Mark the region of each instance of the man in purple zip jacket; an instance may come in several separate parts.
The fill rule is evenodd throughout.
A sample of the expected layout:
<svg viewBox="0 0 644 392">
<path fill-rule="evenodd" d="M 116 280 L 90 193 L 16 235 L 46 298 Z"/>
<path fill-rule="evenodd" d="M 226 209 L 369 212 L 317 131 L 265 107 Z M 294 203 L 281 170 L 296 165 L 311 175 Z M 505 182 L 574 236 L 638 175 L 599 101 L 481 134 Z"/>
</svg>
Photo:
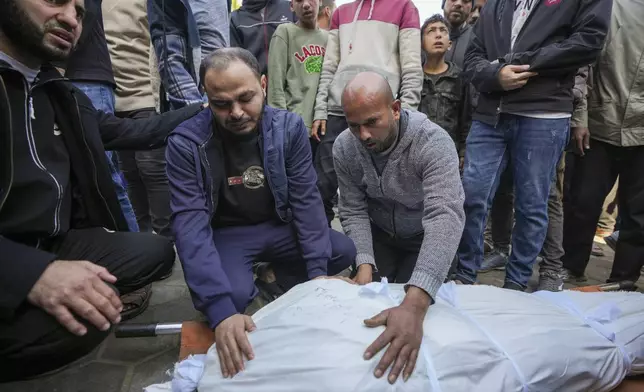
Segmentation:
<svg viewBox="0 0 644 392">
<path fill-rule="evenodd" d="M 172 228 L 176 239 L 176 245 L 196 308 L 204 313 L 214 331 L 224 377 L 231 377 L 245 368 L 242 354 L 249 360 L 254 357 L 245 332 L 255 329 L 252 319 L 242 313 L 258 292 L 253 281 L 252 263 L 261 260 L 272 264 L 279 288 L 285 291 L 303 281 L 331 276 L 340 272 L 353 263 L 356 253 L 355 244 L 343 234 L 329 229 L 316 184 L 317 178 L 313 168 L 307 129 L 299 115 L 265 106 L 266 77 L 261 75 L 257 60 L 249 51 L 239 48 L 225 48 L 217 51 L 203 61 L 201 74 L 211 107 L 181 125 L 170 136 L 166 155 L 173 216 Z"/>
</svg>

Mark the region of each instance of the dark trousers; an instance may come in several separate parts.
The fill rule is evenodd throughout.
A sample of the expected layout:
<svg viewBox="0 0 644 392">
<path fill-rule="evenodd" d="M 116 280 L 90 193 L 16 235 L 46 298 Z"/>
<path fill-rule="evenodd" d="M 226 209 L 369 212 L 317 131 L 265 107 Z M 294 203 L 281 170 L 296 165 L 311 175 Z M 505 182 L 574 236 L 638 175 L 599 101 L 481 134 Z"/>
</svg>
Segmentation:
<svg viewBox="0 0 644 392">
<path fill-rule="evenodd" d="M 315 156 L 314 165 L 318 178 L 318 188 L 324 205 L 325 211 L 329 224 L 334 218 L 333 201 L 337 193 L 338 185 L 337 177 L 334 169 L 333 156 L 333 144 L 339 134 L 348 128 L 345 117 L 329 115 L 326 124 L 326 134 L 322 137 L 317 149 Z"/>
<path fill-rule="evenodd" d="M 171 216 L 169 187 L 166 172 L 165 147 L 153 150 L 141 151 L 119 151 L 120 166 L 126 180 L 128 194 L 134 210 L 140 231 L 149 232 L 153 230 L 158 234 L 172 239 L 172 234 L 170 228 L 170 216 Z M 116 113 L 120 117 L 136 119 L 149 117 L 155 113 L 154 109 L 143 109 L 136 111 Z"/>
<path fill-rule="evenodd" d="M 557 168 L 556 175 L 553 179 L 548 200 L 548 228 L 545 240 L 542 249 L 542 261 L 540 265 L 540 272 L 544 272 L 548 271 L 556 273 L 560 273 L 562 266 L 562 258 L 564 254 L 563 245 L 563 221 L 564 217 L 563 206 L 563 195 L 565 162 L 565 152 L 560 159 Z"/>
<path fill-rule="evenodd" d="M 84 323 L 87 328 L 87 334 L 81 337 L 71 334 L 53 317 L 39 308 L 32 306 L 25 302 L 12 319 L 0 321 L 0 382 L 23 379 L 57 369 L 89 353 L 107 337 L 110 331 L 101 332 L 78 315 L 78 320 Z M 121 295 L 137 290 L 167 274 L 173 266 L 175 253 L 171 242 L 160 236 L 144 233 L 109 232 L 102 228 L 73 230 L 55 240 L 47 250 L 57 255 L 58 260 L 87 260 L 104 267 L 117 278 L 115 286 Z"/>
<path fill-rule="evenodd" d="M 644 175 L 644 146 L 630 147 L 620 147 L 593 140 L 584 157 L 576 157 L 570 181 L 569 196 L 564 205 L 564 249 L 563 266 L 576 275 L 584 274 L 591 253 L 594 235 L 604 201 L 619 175 L 618 198 L 620 221 L 620 231 L 612 270 L 608 282 L 626 281 L 637 281 L 640 276 L 640 270 L 644 264 Z"/>
<path fill-rule="evenodd" d="M 252 267 L 255 262 L 261 261 L 270 263 L 275 273 L 278 284 L 286 291 L 298 284 L 308 280 L 307 269 L 299 246 L 299 242 L 292 225 L 272 222 L 266 222 L 259 225 L 230 227 L 216 229 L 213 234 L 214 242 L 220 257 L 222 267 L 230 283 L 232 290 L 231 296 L 237 310 L 242 313 L 258 292 L 254 284 Z M 335 275 L 347 268 L 353 263 L 356 255 L 356 249 L 353 243 L 347 236 L 329 228 L 331 256 L 327 266 L 327 275 Z"/>
<path fill-rule="evenodd" d="M 511 240 L 511 236 L 514 220 L 514 186 L 511 166 L 509 165 L 500 177 L 499 186 L 495 194 L 493 202 L 490 210 L 489 223 L 486 228 L 492 241 L 494 248 L 509 254 Z"/>
<path fill-rule="evenodd" d="M 313 162 L 315 162 L 315 157 L 317 153 L 317 149 L 320 143 L 316 140 L 312 138 L 309 138 L 310 145 L 312 154 Z"/>
<path fill-rule="evenodd" d="M 390 283 L 407 283 L 410 279 L 418 258 L 424 235 L 423 233 L 417 235 L 413 237 L 403 238 L 392 236 L 374 225 L 371 225 L 375 261 L 378 271 L 373 273 L 373 281 L 380 281 L 381 277 L 386 277 Z"/>
</svg>

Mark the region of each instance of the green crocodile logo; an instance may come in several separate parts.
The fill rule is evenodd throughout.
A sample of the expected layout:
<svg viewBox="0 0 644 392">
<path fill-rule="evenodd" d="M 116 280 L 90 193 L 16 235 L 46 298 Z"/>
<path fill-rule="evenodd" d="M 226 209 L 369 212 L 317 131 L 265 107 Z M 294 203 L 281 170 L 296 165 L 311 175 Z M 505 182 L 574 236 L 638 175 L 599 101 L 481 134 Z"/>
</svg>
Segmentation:
<svg viewBox="0 0 644 392">
<path fill-rule="evenodd" d="M 304 66 L 307 73 L 311 74 L 316 73 L 321 73 L 323 61 L 323 57 L 321 56 L 311 56 L 306 58 L 304 62 Z"/>
</svg>

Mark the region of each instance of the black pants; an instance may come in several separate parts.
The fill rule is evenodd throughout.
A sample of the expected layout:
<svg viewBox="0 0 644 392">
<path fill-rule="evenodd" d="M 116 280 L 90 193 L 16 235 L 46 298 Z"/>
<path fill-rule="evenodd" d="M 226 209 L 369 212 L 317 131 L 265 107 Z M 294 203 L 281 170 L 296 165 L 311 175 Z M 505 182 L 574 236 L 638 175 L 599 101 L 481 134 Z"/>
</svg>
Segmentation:
<svg viewBox="0 0 644 392">
<path fill-rule="evenodd" d="M 492 206 L 490 212 L 487 230 L 492 241 L 494 248 L 507 253 L 510 248 L 514 217 L 514 212 L 513 208 L 514 202 L 514 185 L 511 167 L 509 165 L 501 176 L 498 188 L 494 197 Z"/>
<path fill-rule="evenodd" d="M 126 179 L 129 198 L 132 204 L 140 231 L 149 232 L 153 230 L 158 234 L 173 239 L 170 227 L 170 216 L 171 216 L 169 187 L 166 172 L 165 147 L 153 150 L 141 151 L 120 151 L 118 155 L 120 159 L 120 167 Z M 143 109 L 136 111 L 116 113 L 119 117 L 130 118 L 147 118 L 155 113 L 154 109 Z"/>
<path fill-rule="evenodd" d="M 407 283 L 411 277 L 417 261 L 424 235 L 423 233 L 409 238 L 405 238 L 393 237 L 376 226 L 371 225 L 375 260 L 378 271 L 373 273 L 373 281 L 380 281 L 381 277 L 386 277 L 390 283 Z"/>
<path fill-rule="evenodd" d="M 640 276 L 640 271 L 644 263 L 644 174 L 644 146 L 632 147 L 620 147 L 593 140 L 584 157 L 575 157 L 568 197 L 564 202 L 564 249 L 563 266 L 576 275 L 582 275 L 585 271 L 591 252 L 595 232 L 604 201 L 619 175 L 618 200 L 620 211 L 620 233 L 612 269 L 608 282 L 626 281 L 637 281 Z"/>
<path fill-rule="evenodd" d="M 562 258 L 564 253 L 563 246 L 563 195 L 565 164 L 565 152 L 560 159 L 557 168 L 556 174 L 550 189 L 550 193 L 548 199 L 548 229 L 541 253 L 543 257 L 539 268 L 540 273 L 548 271 L 556 273 L 560 273 L 562 266 Z"/>
<path fill-rule="evenodd" d="M 339 134 L 348 128 L 345 117 L 329 115 L 326 124 L 326 132 L 317 148 L 315 156 L 314 165 L 318 178 L 318 187 L 324 206 L 329 225 L 334 218 L 333 201 L 337 194 L 338 184 L 337 177 L 334 169 L 333 156 L 333 144 Z"/>
<path fill-rule="evenodd" d="M 57 369 L 89 353 L 107 337 L 110 331 L 102 332 L 77 315 L 78 320 L 84 323 L 87 328 L 87 334 L 81 337 L 76 336 L 69 332 L 54 318 L 39 308 L 25 303 L 16 313 L 14 319 L 0 321 L 0 382 L 19 380 Z M 107 268 L 109 272 L 117 277 L 116 288 L 121 295 L 137 290 L 167 274 L 173 266 L 175 255 L 172 243 L 163 237 L 146 233 L 109 232 L 102 228 L 72 230 L 52 243 L 47 250 L 57 255 L 60 260 L 86 260 Z"/>
</svg>

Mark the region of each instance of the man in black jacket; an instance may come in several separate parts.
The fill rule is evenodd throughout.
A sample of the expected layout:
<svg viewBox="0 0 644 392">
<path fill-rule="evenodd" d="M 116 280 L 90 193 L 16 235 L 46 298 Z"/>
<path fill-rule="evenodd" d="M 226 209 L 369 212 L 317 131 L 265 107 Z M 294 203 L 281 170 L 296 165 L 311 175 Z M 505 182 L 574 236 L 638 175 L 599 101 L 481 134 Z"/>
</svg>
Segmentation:
<svg viewBox="0 0 644 392">
<path fill-rule="evenodd" d="M 516 222 L 512 236 L 512 250 L 506 270 L 505 288 L 524 290 L 532 273 L 532 267 L 542 247 L 548 224 L 547 199 L 557 163 L 567 142 L 573 105 L 573 85 L 577 69 L 595 61 L 601 51 L 609 26 L 612 0 L 489 0 L 475 27 L 474 34 L 465 59 L 465 72 L 480 94 L 466 146 L 464 177 L 466 223 L 458 254 L 460 260 L 455 279 L 463 283 L 473 283 L 482 261 L 483 251 L 483 229 L 488 206 L 498 186 L 500 174 L 510 164 L 514 180 Z"/>
<path fill-rule="evenodd" d="M 455 63 L 459 68 L 464 69 L 465 54 L 472 36 L 473 30 L 472 26 L 467 23 L 469 17 L 472 9 L 472 0 L 443 0 L 443 7 L 444 17 L 450 22 L 450 37 L 451 45 L 446 55 L 445 61 Z"/>
<path fill-rule="evenodd" d="M 244 0 L 241 7 L 231 14 L 230 25 L 230 46 L 243 48 L 251 52 L 259 62 L 262 74 L 267 75 L 267 71 L 269 44 L 273 34 L 279 25 L 283 23 L 295 22 L 295 17 L 289 1 L 283 0 Z"/>
<path fill-rule="evenodd" d="M 111 326 L 119 322 L 123 307 L 118 295 L 134 291 L 171 272 L 174 256 L 172 244 L 163 237 L 145 233 L 127 233 L 128 228 L 113 187 L 104 149 L 137 149 L 153 148 L 163 144 L 166 136 L 176 126 L 199 111 L 199 105 L 143 120 L 120 119 L 95 109 L 89 99 L 48 63 L 55 60 L 64 61 L 76 44 L 81 33 L 84 10 L 83 0 L 49 1 L 0 0 L 0 154 L 0 382 L 34 376 L 61 367 L 90 352 L 108 335 Z"/>
</svg>

